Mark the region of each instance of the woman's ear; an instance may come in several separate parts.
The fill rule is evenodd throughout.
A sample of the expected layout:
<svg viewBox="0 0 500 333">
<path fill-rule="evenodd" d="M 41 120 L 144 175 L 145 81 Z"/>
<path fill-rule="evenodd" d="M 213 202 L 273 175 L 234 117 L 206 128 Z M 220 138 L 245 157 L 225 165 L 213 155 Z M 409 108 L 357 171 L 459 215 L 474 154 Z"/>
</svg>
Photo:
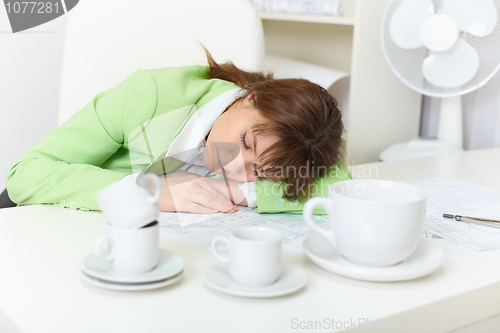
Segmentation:
<svg viewBox="0 0 500 333">
<path fill-rule="evenodd" d="M 253 92 L 251 93 L 245 98 L 244 103 L 246 104 L 248 103 L 252 105 L 253 106 L 255 105 L 256 99 L 256 94 L 257 93 Z"/>
</svg>

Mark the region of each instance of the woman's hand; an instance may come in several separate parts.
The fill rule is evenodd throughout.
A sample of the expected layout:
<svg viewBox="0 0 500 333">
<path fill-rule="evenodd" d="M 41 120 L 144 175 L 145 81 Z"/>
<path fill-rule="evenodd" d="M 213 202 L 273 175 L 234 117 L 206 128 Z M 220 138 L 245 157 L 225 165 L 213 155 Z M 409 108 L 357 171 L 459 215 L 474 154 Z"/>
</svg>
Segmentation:
<svg viewBox="0 0 500 333">
<path fill-rule="evenodd" d="M 183 171 L 178 171 L 170 174 L 161 176 L 160 179 L 163 184 L 162 194 L 158 203 L 161 211 L 170 212 L 189 212 L 203 214 L 211 214 L 219 211 L 227 213 L 233 213 L 239 209 L 226 197 L 216 189 L 205 181 L 203 177 Z"/>
<path fill-rule="evenodd" d="M 201 179 L 213 187 L 219 192 L 228 198 L 232 198 L 235 204 L 243 206 L 247 206 L 247 200 L 243 191 L 239 189 L 239 185 L 244 184 L 231 179 L 227 179 L 202 177 Z"/>
</svg>

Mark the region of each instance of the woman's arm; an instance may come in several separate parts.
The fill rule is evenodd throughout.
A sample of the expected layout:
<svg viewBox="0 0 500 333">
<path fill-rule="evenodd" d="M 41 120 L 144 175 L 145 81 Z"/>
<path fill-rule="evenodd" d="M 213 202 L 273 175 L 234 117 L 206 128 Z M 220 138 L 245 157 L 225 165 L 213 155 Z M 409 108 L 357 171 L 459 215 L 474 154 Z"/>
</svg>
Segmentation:
<svg viewBox="0 0 500 333">
<path fill-rule="evenodd" d="M 128 173 L 103 169 L 99 167 L 123 145 L 124 139 L 123 121 L 127 114 L 140 118 L 151 119 L 156 106 L 157 91 L 154 80 L 147 71 L 137 70 L 117 86 L 97 95 L 85 106 L 66 122 L 49 133 L 37 144 L 26 152 L 10 169 L 6 183 L 9 195 L 14 202 L 20 204 L 32 204 L 57 203 L 64 199 L 67 204 L 74 202 L 80 208 L 95 210 L 100 209 L 94 197 L 97 192 L 124 177 Z"/>
</svg>

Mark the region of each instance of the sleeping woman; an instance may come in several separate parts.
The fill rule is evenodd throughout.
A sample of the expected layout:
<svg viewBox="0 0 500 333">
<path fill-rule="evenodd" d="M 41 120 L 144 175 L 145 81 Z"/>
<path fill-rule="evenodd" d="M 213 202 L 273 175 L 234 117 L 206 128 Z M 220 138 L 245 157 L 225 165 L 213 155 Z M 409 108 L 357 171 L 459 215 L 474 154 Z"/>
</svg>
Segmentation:
<svg viewBox="0 0 500 333">
<path fill-rule="evenodd" d="M 231 63 L 218 64 L 207 51 L 208 66 L 170 67 L 135 71 L 116 87 L 100 93 L 67 121 L 47 134 L 40 142 L 26 152 L 11 168 L 7 180 L 7 191 L 12 201 L 18 205 L 51 204 L 83 210 L 100 210 L 94 195 L 105 187 L 126 177 L 135 177 L 151 172 L 159 174 L 164 185 L 159 205 L 161 210 L 198 213 L 233 212 L 238 210 L 237 205 L 253 207 L 259 212 L 281 212 L 300 213 L 305 201 L 313 195 L 327 196 L 327 187 L 333 182 L 352 178 L 341 158 L 343 126 L 341 112 L 334 98 L 322 87 L 303 79 L 273 79 L 272 74 L 242 71 Z"/>
</svg>

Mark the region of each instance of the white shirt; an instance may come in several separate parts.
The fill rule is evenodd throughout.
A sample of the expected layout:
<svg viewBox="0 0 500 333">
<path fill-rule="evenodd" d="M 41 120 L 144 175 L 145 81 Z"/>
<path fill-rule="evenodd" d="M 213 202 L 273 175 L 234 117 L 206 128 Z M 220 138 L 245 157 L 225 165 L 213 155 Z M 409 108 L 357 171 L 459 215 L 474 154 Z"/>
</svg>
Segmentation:
<svg viewBox="0 0 500 333">
<path fill-rule="evenodd" d="M 205 138 L 210 131 L 217 119 L 228 106 L 239 96 L 241 89 L 232 89 L 218 96 L 197 110 L 188 121 L 180 133 L 171 144 L 165 156 L 165 157 L 172 157 L 184 163 L 176 171 L 182 170 L 191 173 L 213 178 L 216 174 L 205 168 L 203 161 L 203 153 L 205 149 L 206 142 Z M 246 182 L 239 186 L 239 189 L 243 191 L 249 207 L 253 207 L 257 206 L 257 201 L 255 191 L 255 182 Z M 135 175 L 129 175 L 125 177 L 134 176 Z"/>
</svg>

